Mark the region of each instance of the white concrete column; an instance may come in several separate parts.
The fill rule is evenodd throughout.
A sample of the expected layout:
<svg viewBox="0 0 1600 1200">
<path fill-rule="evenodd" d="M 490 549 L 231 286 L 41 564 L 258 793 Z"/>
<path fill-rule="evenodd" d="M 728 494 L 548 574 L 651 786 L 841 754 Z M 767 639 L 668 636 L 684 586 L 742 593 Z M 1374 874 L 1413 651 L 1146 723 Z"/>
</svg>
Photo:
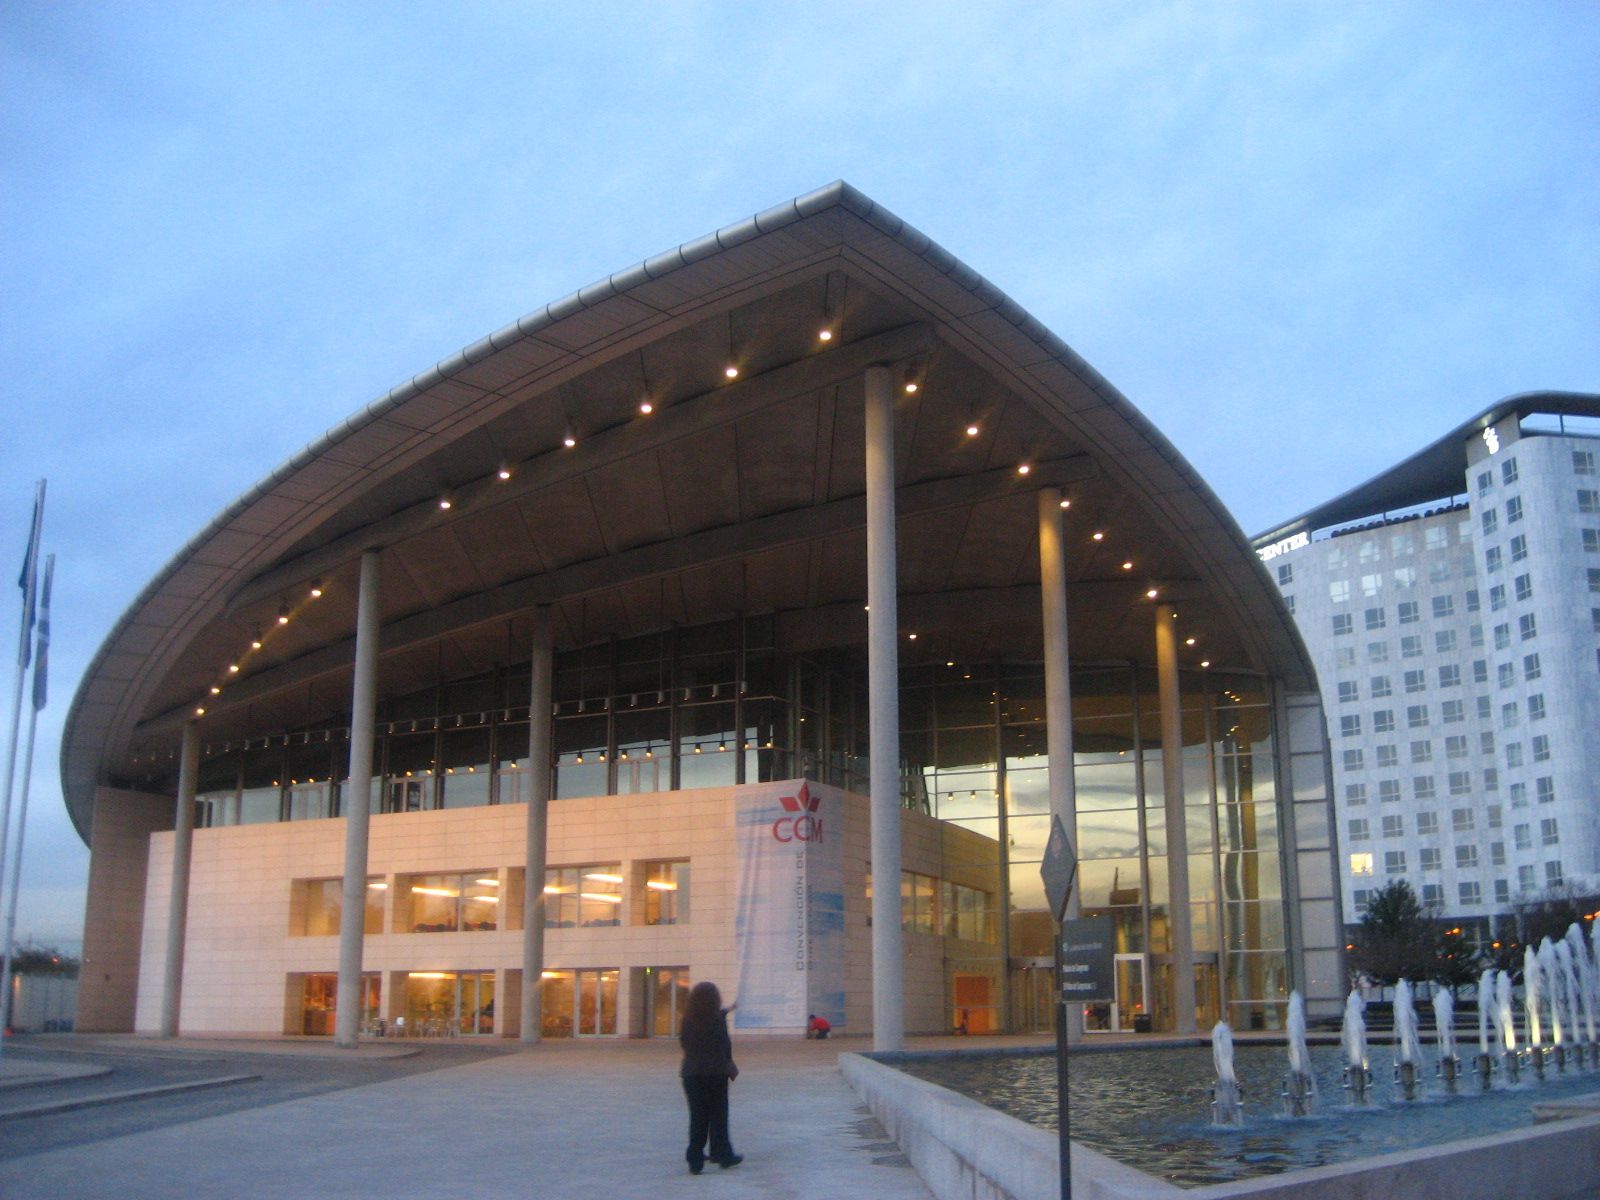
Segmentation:
<svg viewBox="0 0 1600 1200">
<path fill-rule="evenodd" d="M 1169 909 L 1176 1032 L 1193 1034 L 1196 1030 L 1196 1002 L 1182 757 L 1183 744 L 1176 643 L 1175 612 L 1165 604 L 1156 606 L 1156 653 L 1168 851 Z"/>
<path fill-rule="evenodd" d="M 901 859 L 897 593 L 894 446 L 894 382 L 889 367 L 873 366 L 865 372 L 865 429 L 867 520 L 870 848 L 873 886 L 872 921 L 873 1037 L 876 1051 L 898 1051 L 904 1048 L 903 952 L 900 899 Z"/>
<path fill-rule="evenodd" d="M 342 799 L 342 814 L 346 822 L 335 1040 L 338 1047 L 355 1048 L 359 1040 L 371 784 L 377 696 L 377 667 L 379 634 L 379 551 L 371 548 L 362 554 L 357 605 L 356 641 L 351 716 L 349 772 Z"/>
<path fill-rule="evenodd" d="M 180 765 L 175 816 L 175 833 L 161 1015 L 160 1037 L 172 1038 L 178 1035 L 185 942 L 187 909 L 200 747 L 198 725 L 194 720 L 183 725 L 180 752 Z"/>
<path fill-rule="evenodd" d="M 520 1006 L 520 1041 L 526 1045 L 541 1041 L 542 1016 L 542 973 L 544 968 L 545 886 L 548 808 L 551 792 L 553 671 L 554 667 L 551 615 L 547 606 L 534 609 L 531 665 L 529 770 L 523 911 L 523 955 Z"/>
<path fill-rule="evenodd" d="M 1071 703 L 1065 557 L 1060 489 L 1046 488 L 1039 493 L 1038 502 L 1043 641 L 1046 690 L 1046 719 L 1049 799 L 1051 814 L 1059 817 L 1077 849 L 1074 758 Z M 1072 1044 L 1082 1039 L 1083 1029 L 1081 1005 L 1067 1005 L 1067 1038 Z M 1064 918 L 1071 920 L 1080 915 L 1080 901 L 1076 887 L 1068 900 Z"/>
</svg>

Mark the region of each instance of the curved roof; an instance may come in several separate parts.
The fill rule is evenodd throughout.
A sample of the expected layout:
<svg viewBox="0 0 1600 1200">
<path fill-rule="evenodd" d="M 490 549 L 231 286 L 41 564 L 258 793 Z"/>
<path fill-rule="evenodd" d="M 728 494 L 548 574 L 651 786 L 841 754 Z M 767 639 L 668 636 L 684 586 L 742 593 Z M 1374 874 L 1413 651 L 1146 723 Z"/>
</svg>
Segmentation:
<svg viewBox="0 0 1600 1200">
<path fill-rule="evenodd" d="M 1535 413 L 1600 417 L 1600 395 L 1559 391 L 1533 391 L 1504 398 L 1421 450 L 1364 483 L 1252 538 L 1252 544 L 1262 546 L 1303 531 L 1312 531 L 1447 499 L 1461 494 L 1466 486 L 1467 446 L 1473 436 L 1514 414 L 1520 419 Z"/>
<path fill-rule="evenodd" d="M 1167 440 L 1091 366 L 985 279 L 848 184 L 840 181 L 619 272 L 504 327 L 381 396 L 271 473 L 192 538 L 136 597 L 92 660 L 69 712 L 60 759 L 68 811 L 87 839 L 97 785 L 133 786 L 152 760 L 170 760 L 179 726 L 205 701 L 204 737 L 214 741 L 326 719 L 348 706 L 357 564 L 363 549 L 382 548 L 382 685 L 393 695 L 525 657 L 529 606 L 553 604 L 559 645 L 576 646 L 744 612 L 779 613 L 783 643 L 798 648 L 863 643 L 865 578 L 862 371 L 889 362 L 922 383 L 898 405 L 896 460 L 902 625 L 923 631 L 915 652 L 928 661 L 1038 652 L 1036 488 L 1056 484 L 1071 498 L 1069 592 L 1075 661 L 1146 661 L 1154 654 L 1145 588 L 1158 585 L 1198 644 L 1192 657 L 1275 675 L 1297 690 L 1314 688 L 1312 668 L 1274 589 L 1228 512 Z"/>
</svg>

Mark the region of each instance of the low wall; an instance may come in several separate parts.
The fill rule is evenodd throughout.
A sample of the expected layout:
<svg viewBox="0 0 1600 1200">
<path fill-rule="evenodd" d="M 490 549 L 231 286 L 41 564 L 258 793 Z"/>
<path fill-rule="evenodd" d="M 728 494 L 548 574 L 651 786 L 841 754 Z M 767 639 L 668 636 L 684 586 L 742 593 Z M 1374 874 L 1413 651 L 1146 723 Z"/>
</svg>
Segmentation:
<svg viewBox="0 0 1600 1200">
<path fill-rule="evenodd" d="M 1600 1114 L 1591 1114 L 1479 1138 L 1274 1176 L 1190 1189 L 1167 1183 L 1075 1143 L 1073 1147 L 1072 1182 L 1074 1200 L 1367 1200 L 1590 1200 L 1600 1194 Z M 1053 1132 L 1035 1127 L 954 1092 L 858 1054 L 840 1054 L 842 1072 L 939 1200 L 1059 1200 L 1058 1139 Z"/>
</svg>

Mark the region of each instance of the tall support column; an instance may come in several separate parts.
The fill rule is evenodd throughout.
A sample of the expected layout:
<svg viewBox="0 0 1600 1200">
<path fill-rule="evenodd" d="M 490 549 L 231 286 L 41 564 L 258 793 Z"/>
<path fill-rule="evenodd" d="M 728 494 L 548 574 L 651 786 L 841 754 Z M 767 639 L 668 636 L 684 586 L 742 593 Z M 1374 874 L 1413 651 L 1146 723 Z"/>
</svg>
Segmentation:
<svg viewBox="0 0 1600 1200">
<path fill-rule="evenodd" d="M 198 724 L 191 720 L 183 725 L 180 752 L 180 767 L 175 816 L 175 834 L 161 1014 L 160 1037 L 175 1038 L 178 1033 L 185 945 L 186 923 L 200 747 Z"/>
<path fill-rule="evenodd" d="M 1194 979 L 1194 959 L 1182 762 L 1183 743 L 1176 645 L 1175 612 L 1166 605 L 1156 607 L 1156 647 L 1166 825 L 1168 847 L 1169 913 L 1176 1032 L 1191 1033 L 1196 1032 L 1196 1001 Z"/>
<path fill-rule="evenodd" d="M 361 557 L 357 611 L 355 656 L 351 714 L 349 771 L 342 798 L 342 813 L 346 822 L 335 1039 L 337 1046 L 354 1049 L 358 1044 L 360 1027 L 372 765 L 377 695 L 377 667 L 379 632 L 379 550 L 369 548 Z"/>
<path fill-rule="evenodd" d="M 1076 845 L 1077 836 L 1066 585 L 1066 570 L 1060 489 L 1046 488 L 1039 493 L 1038 502 L 1043 641 L 1046 690 L 1046 721 L 1050 813 L 1059 817 Z M 1083 1029 L 1081 1006 L 1067 1006 L 1067 1038 L 1072 1044 L 1081 1040 Z M 1080 916 L 1080 898 L 1075 890 L 1069 897 L 1064 916 L 1069 920 Z"/>
<path fill-rule="evenodd" d="M 867 518 L 868 633 L 870 846 L 873 887 L 872 912 L 872 962 L 874 1049 L 878 1051 L 898 1051 L 904 1048 L 903 952 L 900 904 L 901 853 L 898 688 L 898 642 L 894 448 L 894 386 L 890 368 L 875 365 L 865 372 L 865 429 Z"/>
<path fill-rule="evenodd" d="M 551 616 L 547 606 L 533 610 L 532 678 L 530 696 L 529 796 L 527 807 L 523 917 L 523 958 L 520 1012 L 520 1041 L 525 1044 L 540 1043 L 542 1026 L 542 976 L 544 965 L 545 898 L 544 887 L 547 857 L 547 823 L 551 786 L 553 673 L 554 665 Z"/>
</svg>

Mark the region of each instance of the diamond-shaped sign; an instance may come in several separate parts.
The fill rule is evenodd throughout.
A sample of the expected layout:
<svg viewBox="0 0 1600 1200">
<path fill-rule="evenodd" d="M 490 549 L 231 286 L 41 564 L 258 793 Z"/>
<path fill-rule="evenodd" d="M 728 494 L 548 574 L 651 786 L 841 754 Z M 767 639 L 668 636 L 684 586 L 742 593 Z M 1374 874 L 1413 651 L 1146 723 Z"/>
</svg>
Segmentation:
<svg viewBox="0 0 1600 1200">
<path fill-rule="evenodd" d="M 1050 833 L 1040 867 L 1040 872 L 1051 909 L 1057 920 L 1062 920 L 1071 894 L 1077 866 L 1076 854 L 1058 813 L 1052 816 Z"/>
</svg>

